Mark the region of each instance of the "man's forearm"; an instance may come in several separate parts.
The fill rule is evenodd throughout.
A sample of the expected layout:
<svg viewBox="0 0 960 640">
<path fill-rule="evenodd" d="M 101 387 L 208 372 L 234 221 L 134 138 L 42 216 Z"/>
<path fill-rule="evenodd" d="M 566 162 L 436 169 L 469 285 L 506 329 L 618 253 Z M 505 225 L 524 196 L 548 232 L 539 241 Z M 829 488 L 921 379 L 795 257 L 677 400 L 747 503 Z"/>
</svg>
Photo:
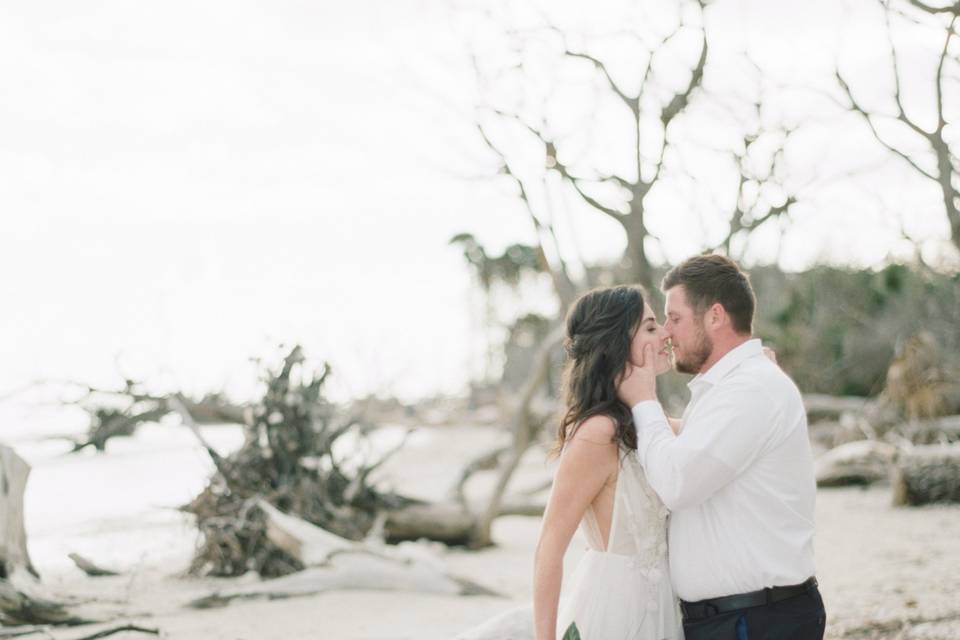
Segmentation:
<svg viewBox="0 0 960 640">
<path fill-rule="evenodd" d="M 663 464 L 655 464 L 651 456 L 652 451 L 659 450 L 665 438 L 674 439 L 675 437 L 661 405 L 656 401 L 645 401 L 637 404 L 631 409 L 637 434 L 637 454 L 647 476 L 647 480 L 658 494 L 663 496 L 666 489 L 671 485 L 675 486 L 676 480 L 669 477 L 669 465 L 666 469 Z"/>
<path fill-rule="evenodd" d="M 632 413 L 638 437 L 638 453 L 641 453 L 641 440 L 643 444 L 643 454 L 650 445 L 655 436 L 661 433 L 668 435 L 673 435 L 669 420 L 664 412 L 662 407 L 657 400 L 639 402 L 633 406 Z"/>
<path fill-rule="evenodd" d="M 692 449 L 672 432 L 669 421 L 658 402 L 643 402 L 634 406 L 632 412 L 637 432 L 638 456 L 649 483 L 667 507 L 672 510 L 698 504 L 728 482 L 734 475 L 733 470 L 704 451 Z"/>
</svg>

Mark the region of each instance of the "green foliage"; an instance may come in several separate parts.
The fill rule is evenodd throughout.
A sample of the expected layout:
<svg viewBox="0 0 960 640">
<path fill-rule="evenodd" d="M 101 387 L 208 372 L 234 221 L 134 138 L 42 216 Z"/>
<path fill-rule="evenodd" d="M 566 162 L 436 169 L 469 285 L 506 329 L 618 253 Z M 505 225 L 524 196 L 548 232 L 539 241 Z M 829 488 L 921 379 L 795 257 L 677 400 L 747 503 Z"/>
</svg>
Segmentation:
<svg viewBox="0 0 960 640">
<path fill-rule="evenodd" d="M 779 361 L 804 392 L 843 395 L 873 396 L 884 388 L 887 370 L 898 348 L 906 340 L 924 330 L 932 335 L 947 367 L 953 370 L 960 367 L 960 274 L 939 274 L 895 263 L 878 270 L 857 270 L 822 266 L 800 273 L 785 273 L 775 267 L 758 267 L 748 270 L 759 301 L 754 324 L 754 333 L 777 351 Z M 664 376 L 659 383 L 662 394 L 672 408 L 682 407 L 686 394 L 686 376 Z M 527 320 L 520 319 L 511 330 L 511 340 L 504 346 L 514 364 L 522 359 L 516 345 L 522 341 Z M 658 302 L 653 305 L 661 316 L 662 304 Z"/>
<path fill-rule="evenodd" d="M 541 273 L 545 271 L 543 260 L 538 247 L 518 243 L 508 246 L 500 256 L 491 256 L 472 234 L 462 233 L 454 236 L 450 241 L 450 245 L 458 245 L 462 248 L 464 258 L 475 271 L 483 289 L 489 292 L 493 285 L 498 282 L 511 287 L 516 287 L 525 273 Z"/>
<path fill-rule="evenodd" d="M 873 396 L 883 390 L 887 370 L 899 346 L 910 337 L 924 330 L 932 335 L 948 369 L 960 368 L 960 274 L 940 274 L 903 264 L 892 264 L 878 270 L 859 270 L 826 266 L 819 266 L 800 273 L 785 273 L 776 267 L 756 267 L 748 270 L 759 301 L 754 324 L 754 333 L 777 351 L 779 360 L 804 392 L 843 395 Z M 518 318 L 508 331 L 509 338 L 502 346 L 508 364 L 504 371 L 504 382 L 516 383 L 526 369 L 523 360 L 533 352 L 529 341 L 542 335 L 546 320 L 532 314 Z M 681 407 L 686 396 L 686 376 L 664 376 L 658 383 L 671 408 Z M 662 303 L 659 292 L 652 292 L 654 307 L 662 317 Z"/>
<path fill-rule="evenodd" d="M 960 337 L 957 320 L 960 315 L 960 289 L 956 275 L 939 275 L 895 263 L 880 270 L 853 270 L 821 266 L 802 273 L 786 274 L 773 267 L 755 268 L 749 271 L 759 300 L 754 332 L 777 350 L 780 361 L 803 391 L 847 395 L 874 395 L 883 388 L 886 372 L 898 344 L 922 330 L 931 331 L 944 354 L 956 364 L 960 361 Z"/>
<path fill-rule="evenodd" d="M 563 636 L 563 640 L 581 640 L 580 634 L 575 622 L 572 622 L 565 632 Z"/>
</svg>

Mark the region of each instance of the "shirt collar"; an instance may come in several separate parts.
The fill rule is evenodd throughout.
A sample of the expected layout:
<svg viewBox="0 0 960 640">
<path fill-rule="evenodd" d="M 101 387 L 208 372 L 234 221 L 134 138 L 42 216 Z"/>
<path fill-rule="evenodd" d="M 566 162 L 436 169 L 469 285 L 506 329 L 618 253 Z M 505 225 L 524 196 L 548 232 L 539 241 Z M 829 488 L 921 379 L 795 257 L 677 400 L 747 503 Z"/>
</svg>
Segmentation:
<svg viewBox="0 0 960 640">
<path fill-rule="evenodd" d="M 760 339 L 751 339 L 731 350 L 712 366 L 706 373 L 698 374 L 688 383 L 688 387 L 698 386 L 702 383 L 714 385 L 719 382 L 729 373 L 745 360 L 756 355 L 762 355 L 762 343 Z"/>
</svg>

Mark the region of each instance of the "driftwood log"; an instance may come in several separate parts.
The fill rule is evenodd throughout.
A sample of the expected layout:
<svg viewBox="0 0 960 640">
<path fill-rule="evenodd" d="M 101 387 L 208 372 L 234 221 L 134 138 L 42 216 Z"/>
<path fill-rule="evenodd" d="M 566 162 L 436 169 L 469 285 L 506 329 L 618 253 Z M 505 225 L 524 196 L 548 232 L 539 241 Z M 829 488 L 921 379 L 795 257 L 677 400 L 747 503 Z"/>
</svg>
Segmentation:
<svg viewBox="0 0 960 640">
<path fill-rule="evenodd" d="M 455 546 L 477 546 L 477 534 L 478 514 L 485 508 L 485 504 L 472 503 L 466 506 L 458 503 L 426 503 L 413 505 L 386 513 L 384 536 L 386 541 L 392 543 L 424 539 L 436 541 Z M 531 498 L 519 495 L 505 497 L 500 500 L 495 517 L 509 516 L 541 517 L 545 509 L 545 498 Z"/>
<path fill-rule="evenodd" d="M 866 485 L 889 479 L 891 466 L 897 453 L 897 448 L 891 444 L 869 440 L 862 440 L 841 445 L 820 456 L 816 461 L 815 470 L 817 485 L 821 487 L 830 487 L 854 485 Z"/>
<path fill-rule="evenodd" d="M 357 541 L 373 535 L 389 543 L 425 539 L 452 545 L 477 547 L 491 544 L 490 530 L 493 520 L 502 515 L 541 515 L 544 507 L 543 497 L 507 493 L 510 481 L 523 456 L 536 441 L 543 418 L 534 405 L 549 369 L 550 355 L 563 333 L 556 330 L 539 351 L 532 374 L 515 405 L 510 421 L 511 443 L 490 461 L 473 466 L 461 475 L 450 501 L 430 503 L 382 490 L 372 476 L 403 444 L 371 458 L 362 445 L 372 428 L 358 415 L 346 415 L 323 397 L 323 386 L 330 368 L 314 373 L 307 368 L 301 348 L 295 347 L 285 358 L 280 368 L 265 375 L 266 390 L 261 400 L 250 405 L 243 448 L 223 458 L 205 441 L 194 420 L 189 406 L 171 395 L 165 404 L 178 412 L 209 454 L 217 470 L 208 487 L 186 509 L 195 514 L 204 540 L 192 567 L 194 572 L 225 576 L 238 576 L 252 569 L 267 577 L 278 577 L 305 568 L 295 557 L 269 540 L 261 514 L 248 508 L 249 503 L 261 497 L 285 511 L 342 538 Z M 497 476 L 492 491 L 483 499 L 467 503 L 462 488 L 472 472 L 492 466 Z"/>
<path fill-rule="evenodd" d="M 156 628 L 148 628 L 133 624 L 121 624 L 110 627 L 106 626 L 86 635 L 78 636 L 74 633 L 68 637 L 64 637 L 52 632 L 49 626 L 40 625 L 28 627 L 18 627 L 8 630 L 0 630 L 0 640 L 38 635 L 46 640 L 98 640 L 119 633 L 142 633 L 152 635 L 160 635 L 160 630 Z"/>
<path fill-rule="evenodd" d="M 899 427 L 898 431 L 907 439 L 914 444 L 945 444 L 960 441 L 960 415 L 955 415 L 931 419 L 908 422 Z"/>
<path fill-rule="evenodd" d="M 68 556 L 80 570 L 84 572 L 87 576 L 94 577 L 115 576 L 120 574 L 115 571 L 101 567 L 82 555 L 75 553 L 70 553 Z"/>
<path fill-rule="evenodd" d="M 0 502 L 0 563 L 2 563 L 2 577 L 6 577 L 22 569 L 37 578 L 37 573 L 33 566 L 27 549 L 24 523 L 23 500 L 26 485 L 30 472 L 30 466 L 15 453 L 11 448 L 0 445 Z"/>
<path fill-rule="evenodd" d="M 5 626 L 16 625 L 71 625 L 82 624 L 86 621 L 70 614 L 63 605 L 48 598 L 42 594 L 36 572 L 30 560 L 27 548 L 23 517 L 23 499 L 30 468 L 10 447 L 0 445 L 0 624 Z"/>
<path fill-rule="evenodd" d="M 273 599 L 311 595 L 329 590 L 354 590 L 407 591 L 453 595 L 499 595 L 473 582 L 451 575 L 444 571 L 439 560 L 423 552 L 413 553 L 402 548 L 367 542 L 356 542 L 336 535 L 297 517 L 283 513 L 261 499 L 255 505 L 266 517 L 268 539 L 307 568 L 294 574 L 219 591 L 189 603 L 193 608 L 207 608 L 221 606 L 238 599 L 267 598 Z"/>
<path fill-rule="evenodd" d="M 823 420 L 810 424 L 808 429 L 811 440 L 814 445 L 829 450 L 853 442 L 866 440 L 876 440 L 879 436 L 870 421 L 863 414 L 845 413 L 837 420 Z"/>
<path fill-rule="evenodd" d="M 372 427 L 356 414 L 347 414 L 324 398 L 323 389 L 330 370 L 325 364 L 320 371 L 311 370 L 300 347 L 293 347 L 277 370 L 266 372 L 265 389 L 261 400 L 251 405 L 241 448 L 227 456 L 220 456 L 203 438 L 186 404 L 171 402 L 208 452 L 217 470 L 206 489 L 184 509 L 196 515 L 203 540 L 192 565 L 192 572 L 235 577 L 253 569 L 265 577 L 277 577 L 304 569 L 303 564 L 268 540 L 262 511 L 250 507 L 259 498 L 347 540 L 363 540 L 381 519 L 382 514 L 420 503 L 373 485 L 369 478 L 397 449 L 374 455 L 365 444 Z"/>
<path fill-rule="evenodd" d="M 803 401 L 808 417 L 811 422 L 821 419 L 835 419 L 845 413 L 859 413 L 864 410 L 868 402 L 866 398 L 849 396 L 842 397 L 819 394 L 803 394 Z"/>
<path fill-rule="evenodd" d="M 525 453 L 535 444 L 547 413 L 539 405 L 551 365 L 551 358 L 564 332 L 557 326 L 538 349 L 531 374 L 514 401 L 507 419 L 511 440 L 508 445 L 463 471 L 449 500 L 431 504 L 390 491 L 377 482 L 374 474 L 403 444 L 380 452 L 368 437 L 376 428 L 365 416 L 327 401 L 323 389 L 331 369 L 325 363 L 318 371 L 309 366 L 299 345 L 288 351 L 279 366 L 265 372 L 262 399 L 238 408 L 216 395 L 193 401 L 180 392 L 154 396 L 143 383 L 127 379 L 122 387 L 110 391 L 79 384 L 80 398 L 73 401 L 91 414 L 91 430 L 86 439 L 75 443 L 75 451 L 91 445 L 102 450 L 110 437 L 131 432 L 141 424 L 177 414 L 209 454 L 216 470 L 205 490 L 183 509 L 195 515 L 202 541 L 191 567 L 193 573 L 234 577 L 253 570 L 265 577 L 277 577 L 304 569 L 304 565 L 268 539 L 262 513 L 248 507 L 259 496 L 285 511 L 343 538 L 356 541 L 373 536 L 389 543 L 423 539 L 474 547 L 491 545 L 491 523 L 502 514 L 539 516 L 544 510 L 543 496 L 510 494 L 510 482 Z M 199 427 L 204 422 L 241 421 L 245 439 L 241 449 L 222 456 L 208 443 Z M 468 503 L 463 486 L 476 471 L 491 470 L 496 474 L 491 492 Z"/>
<path fill-rule="evenodd" d="M 882 440 L 896 444 L 942 444 L 960 441 L 960 414 L 921 419 L 910 419 L 894 411 L 890 402 L 886 402 L 882 397 L 865 401 L 857 398 L 831 398 L 827 396 L 811 395 L 804 397 L 804 403 L 812 410 L 808 413 L 809 431 L 812 442 L 819 447 L 830 449 L 855 441 L 866 440 Z M 855 410 L 859 402 L 861 410 Z"/>
<path fill-rule="evenodd" d="M 915 506 L 933 503 L 960 503 L 960 444 L 917 446 L 901 453 L 895 466 L 893 484 L 894 493 L 893 499 L 894 505 L 904 505 Z"/>
<path fill-rule="evenodd" d="M 451 545 L 470 545 L 477 517 L 462 505 L 450 503 L 427 503 L 414 505 L 387 513 L 384 529 L 384 537 L 389 542 L 398 542 L 416 540 L 425 538 Z"/>
</svg>

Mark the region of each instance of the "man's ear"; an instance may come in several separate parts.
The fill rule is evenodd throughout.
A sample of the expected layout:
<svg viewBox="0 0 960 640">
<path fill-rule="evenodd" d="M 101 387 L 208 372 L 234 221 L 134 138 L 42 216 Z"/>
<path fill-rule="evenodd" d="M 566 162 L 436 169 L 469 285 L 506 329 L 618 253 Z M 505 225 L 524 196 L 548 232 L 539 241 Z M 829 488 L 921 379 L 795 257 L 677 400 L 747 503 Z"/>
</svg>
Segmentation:
<svg viewBox="0 0 960 640">
<path fill-rule="evenodd" d="M 711 305 L 706 314 L 706 318 L 708 327 L 715 329 L 721 328 L 728 319 L 725 308 L 718 302 Z"/>
</svg>

